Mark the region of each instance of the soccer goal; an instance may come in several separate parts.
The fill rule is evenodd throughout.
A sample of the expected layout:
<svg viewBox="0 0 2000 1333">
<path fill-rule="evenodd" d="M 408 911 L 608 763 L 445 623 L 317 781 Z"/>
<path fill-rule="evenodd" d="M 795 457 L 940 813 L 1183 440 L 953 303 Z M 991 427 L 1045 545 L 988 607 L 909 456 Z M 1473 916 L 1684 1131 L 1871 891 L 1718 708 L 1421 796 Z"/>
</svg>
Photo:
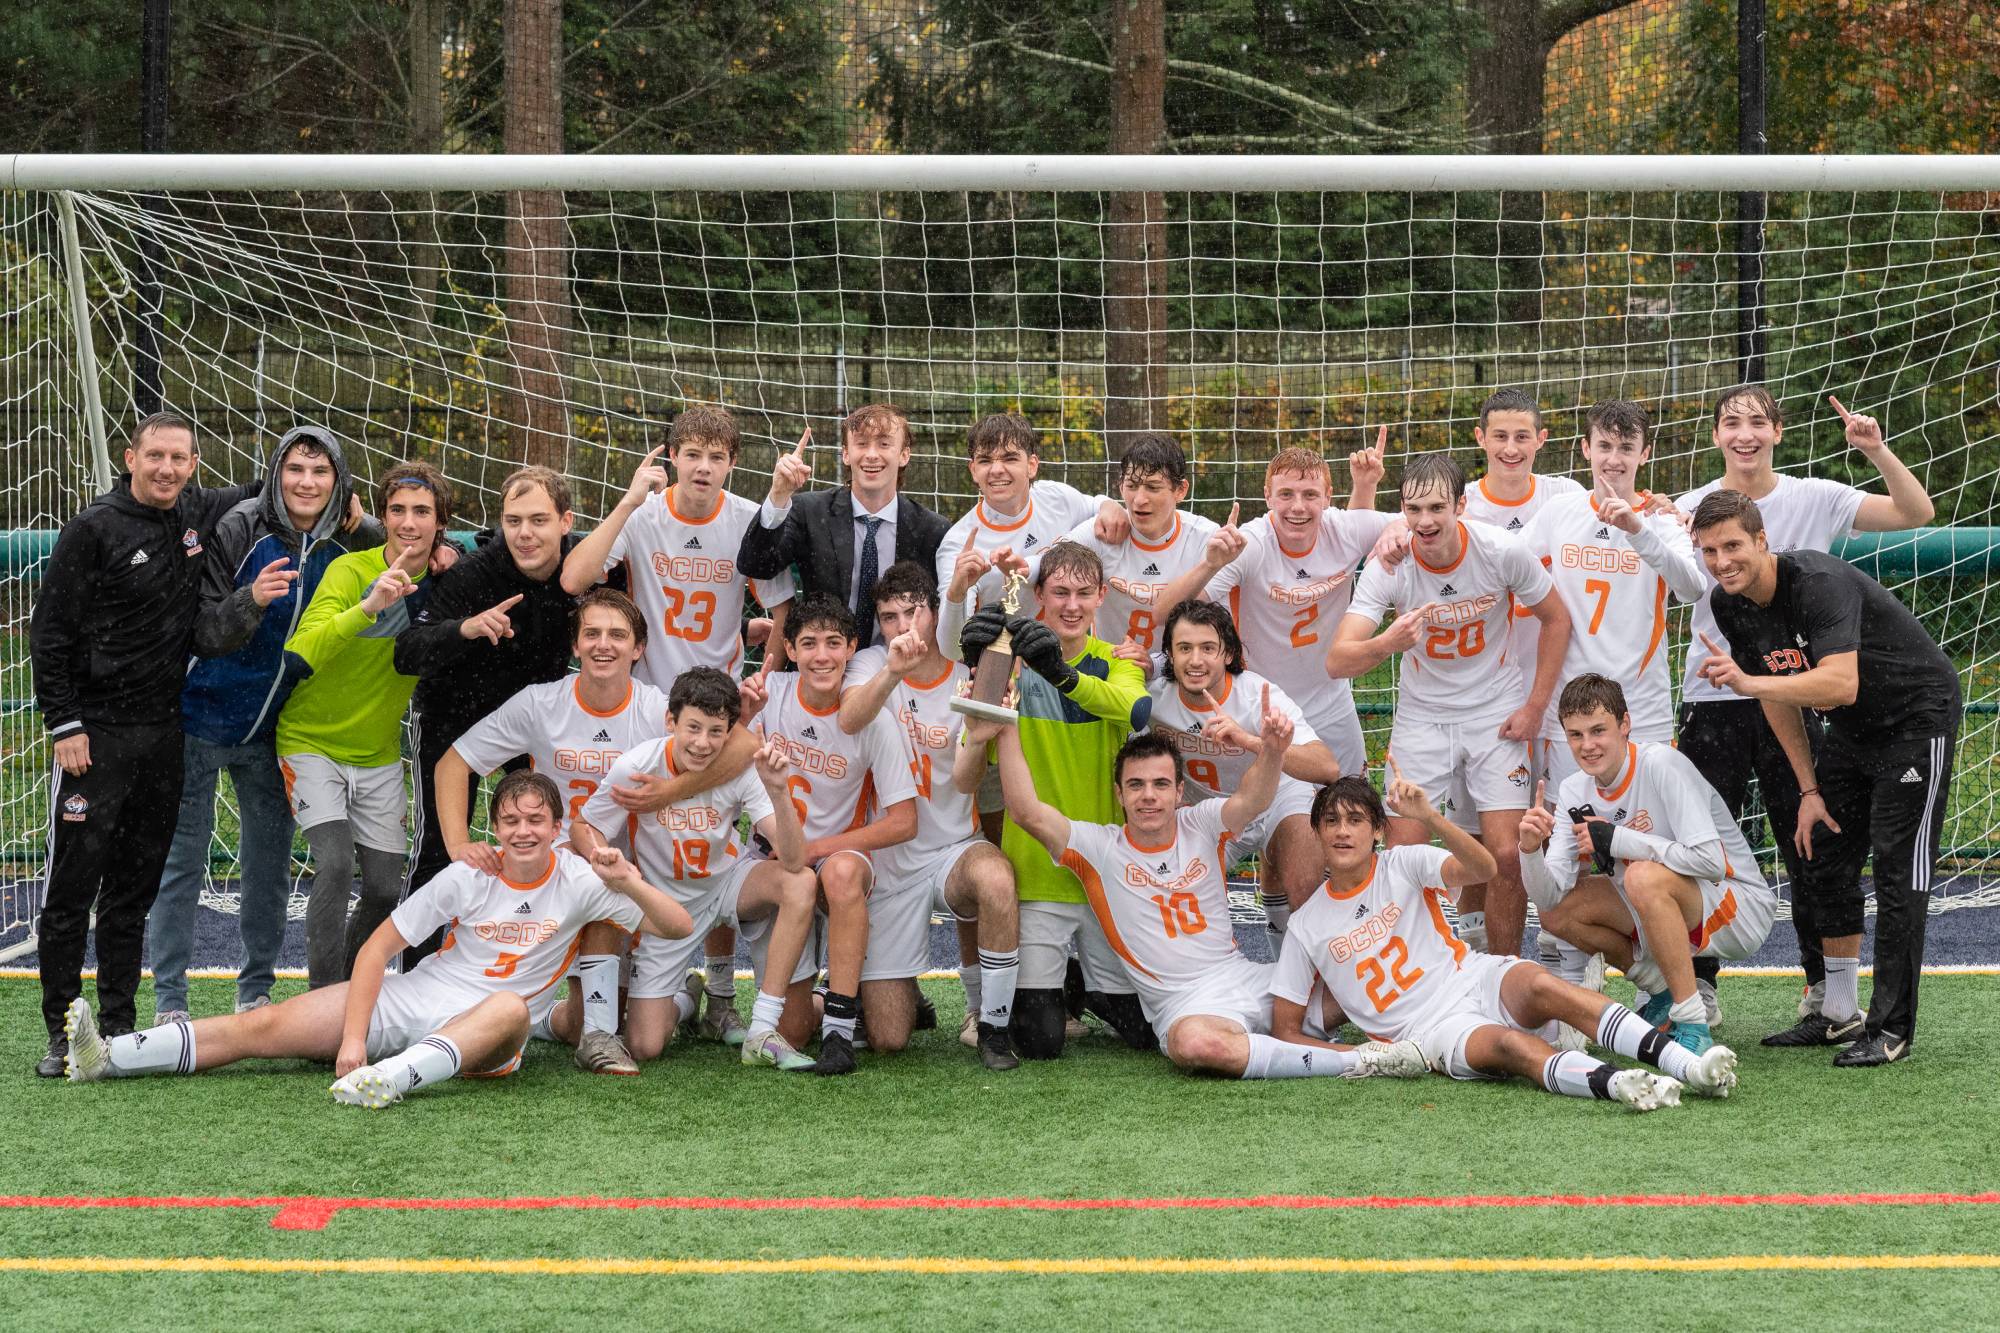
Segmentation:
<svg viewBox="0 0 2000 1333">
<path fill-rule="evenodd" d="M 1139 428 L 1169 429 L 1197 461 L 1193 507 L 1220 518 L 1236 500 L 1259 513 L 1264 461 L 1285 445 L 1323 452 L 1343 493 L 1346 454 L 1387 426 L 1393 455 L 1449 448 L 1476 465 L 1471 430 L 1481 398 L 1501 385 L 1533 392 L 1552 429 L 1541 470 L 1575 473 L 1582 410 L 1605 397 L 1638 400 L 1657 423 L 1650 487 L 1676 495 L 1717 474 L 1707 418 L 1715 391 L 1755 374 L 1774 390 L 1787 415 L 1779 468 L 1871 485 L 1873 469 L 1845 445 L 1827 394 L 1877 416 L 1938 503 L 1936 528 L 1850 546 L 1916 607 L 1964 670 L 1967 715 L 1945 850 L 1966 873 L 1938 893 L 1937 907 L 2000 900 L 1986 874 L 1996 851 L 1994 650 L 1984 635 L 2000 453 L 2000 158 L 1238 157 L 124 158 L 0 157 L 1 401 L 6 405 L 4 787 L 0 797 L 0 944 L 31 924 L 46 830 L 47 748 L 33 703 L 26 621 L 54 530 L 117 471 L 125 431 L 150 395 L 198 419 L 205 481 L 247 478 L 285 427 L 310 420 L 338 432 L 362 478 L 413 455 L 441 465 L 472 522 L 493 517 L 496 481 L 524 458 L 557 463 L 572 477 L 588 524 L 687 402 L 727 402 L 747 429 L 735 488 L 759 496 L 775 450 L 813 427 L 818 478 L 836 479 L 838 418 L 863 401 L 892 400 L 912 414 L 917 454 L 905 487 L 948 513 L 972 502 L 961 443 L 978 414 L 1018 409 L 1044 430 L 1044 475 L 1103 490 L 1121 438 Z M 218 820 L 214 902 L 228 903 L 235 827 Z M 1392 700 L 1372 678 L 1358 694 L 1378 750 Z"/>
</svg>

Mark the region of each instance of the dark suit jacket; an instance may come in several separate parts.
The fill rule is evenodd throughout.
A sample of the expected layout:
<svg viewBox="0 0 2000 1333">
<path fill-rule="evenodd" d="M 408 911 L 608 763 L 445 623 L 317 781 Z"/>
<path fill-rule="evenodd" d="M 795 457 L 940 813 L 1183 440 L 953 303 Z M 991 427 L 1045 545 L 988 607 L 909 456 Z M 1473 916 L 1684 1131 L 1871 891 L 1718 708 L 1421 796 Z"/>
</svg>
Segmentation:
<svg viewBox="0 0 2000 1333">
<path fill-rule="evenodd" d="M 746 532 L 738 554 L 738 570 L 752 578 L 770 578 L 789 567 L 796 567 L 799 594 L 826 593 L 854 610 L 859 625 L 873 625 L 874 607 L 856 608 L 849 603 L 857 544 L 851 490 L 842 488 L 795 493 L 786 522 L 773 530 L 754 520 Z M 899 494 L 895 526 L 895 561 L 914 560 L 934 571 L 937 553 L 951 523 L 940 515 Z"/>
</svg>

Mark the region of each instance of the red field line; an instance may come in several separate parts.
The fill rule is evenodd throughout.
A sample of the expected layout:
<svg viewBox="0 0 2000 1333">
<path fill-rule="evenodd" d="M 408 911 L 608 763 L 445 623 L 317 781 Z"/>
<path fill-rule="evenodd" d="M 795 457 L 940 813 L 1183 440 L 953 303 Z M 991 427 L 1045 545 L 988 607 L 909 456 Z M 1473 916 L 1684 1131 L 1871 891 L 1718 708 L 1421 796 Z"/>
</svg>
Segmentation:
<svg viewBox="0 0 2000 1333">
<path fill-rule="evenodd" d="M 1840 1207 L 2000 1205 L 2000 1190 L 1975 1193 L 1819 1193 L 1727 1194 L 1348 1196 L 1291 1195 L 1071 1199 L 1030 1197 L 860 1196 L 752 1197 L 712 1196 L 620 1197 L 593 1196 L 425 1198 L 293 1196 L 0 1196 L 0 1208 L 88 1210 L 187 1209 L 276 1209 L 270 1225 L 278 1229 L 320 1231 L 341 1211 L 543 1211 L 547 1210 L 776 1211 L 1022 1211 L 1059 1212 L 1424 1209 Z"/>
</svg>

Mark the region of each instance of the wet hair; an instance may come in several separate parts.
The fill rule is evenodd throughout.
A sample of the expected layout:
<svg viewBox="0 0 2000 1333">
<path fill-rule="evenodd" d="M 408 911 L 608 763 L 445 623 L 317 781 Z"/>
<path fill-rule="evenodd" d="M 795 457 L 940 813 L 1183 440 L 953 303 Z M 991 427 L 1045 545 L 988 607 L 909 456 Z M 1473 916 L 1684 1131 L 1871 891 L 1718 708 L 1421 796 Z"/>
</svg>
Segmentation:
<svg viewBox="0 0 2000 1333">
<path fill-rule="evenodd" d="M 1782 427 L 1783 415 L 1780 405 L 1768 389 L 1759 384 L 1744 383 L 1723 390 L 1714 401 L 1712 425 L 1718 426 L 1725 411 L 1733 402 L 1744 400 L 1763 412 L 1773 425 Z"/>
<path fill-rule="evenodd" d="M 976 462 L 983 456 L 997 454 L 1010 447 L 1018 448 L 1030 458 L 1039 457 L 1040 435 L 1025 418 L 1015 413 L 995 413 L 982 418 L 969 431 L 967 445 L 969 458 Z"/>
<path fill-rule="evenodd" d="M 1068 575 L 1079 581 L 1087 581 L 1096 587 L 1104 584 L 1104 573 L 1102 561 L 1095 551 L 1078 543 L 1061 539 L 1048 548 L 1036 570 L 1034 588 L 1038 593 L 1050 578 L 1058 574 Z"/>
<path fill-rule="evenodd" d="M 1158 732 L 1148 730 L 1133 734 L 1120 746 L 1114 761 L 1114 785 L 1122 785 L 1123 772 L 1129 761 L 1168 756 L 1172 760 L 1175 780 L 1178 784 L 1185 779 L 1184 761 L 1179 750 L 1168 737 Z"/>
<path fill-rule="evenodd" d="M 1172 671 L 1174 634 L 1177 627 L 1183 623 L 1208 627 L 1217 633 L 1224 656 L 1226 669 L 1230 675 L 1240 674 L 1245 668 L 1244 652 L 1239 633 L 1227 609 L 1218 603 L 1197 598 L 1190 598 L 1177 604 L 1167 615 L 1162 640 L 1167 652 L 1168 670 Z"/>
<path fill-rule="evenodd" d="M 1154 475 L 1161 475 L 1176 489 L 1188 480 L 1188 469 L 1186 456 L 1178 444 L 1164 432 L 1149 431 L 1138 434 L 1120 455 L 1119 482 Z"/>
<path fill-rule="evenodd" d="M 909 414 L 902 408 L 890 403 L 871 403 L 856 408 L 843 420 L 841 437 L 843 448 L 859 430 L 886 424 L 892 424 L 900 427 L 905 446 L 910 443 Z"/>
<path fill-rule="evenodd" d="M 527 770 L 507 773 L 492 790 L 488 805 L 489 824 L 497 824 L 500 813 L 505 805 L 517 803 L 524 797 L 529 797 L 539 802 L 560 827 L 565 807 L 561 794 L 553 780 L 543 774 Z"/>
<path fill-rule="evenodd" d="M 1585 673 L 1570 680 L 1565 684 L 1559 697 L 1557 712 L 1559 720 L 1590 713 L 1602 707 L 1614 720 L 1627 716 L 1628 710 L 1625 695 L 1619 683 L 1597 673 Z"/>
<path fill-rule="evenodd" d="M 684 709 L 691 707 L 705 714 L 723 718 L 733 727 L 740 719 L 742 711 L 740 692 L 737 683 L 724 671 L 711 667 L 696 667 L 683 671 L 675 680 L 668 695 L 668 717 L 676 720 Z"/>
<path fill-rule="evenodd" d="M 1587 412 L 1585 426 L 1586 442 L 1592 435 L 1601 434 L 1623 441 L 1635 438 L 1642 448 L 1649 444 L 1650 420 L 1645 410 L 1635 403 L 1624 400 L 1610 400 L 1592 406 Z"/>
<path fill-rule="evenodd" d="M 1280 450 L 1272 457 L 1267 465 L 1265 483 L 1268 488 L 1279 473 L 1296 473 L 1311 477 L 1316 477 L 1331 487 L 1331 474 L 1330 467 L 1322 456 L 1309 449 L 1294 447 Z"/>
<path fill-rule="evenodd" d="M 834 628 L 850 641 L 857 639 L 856 621 L 853 614 L 843 602 L 826 593 L 815 593 L 802 596 L 795 600 L 784 627 L 784 640 L 788 647 L 795 644 L 800 634 L 808 628 Z"/>
<path fill-rule="evenodd" d="M 415 488 L 429 491 L 433 496 L 440 539 L 448 524 L 452 513 L 452 491 L 449 483 L 441 472 L 431 464 L 418 460 L 400 462 L 384 473 L 378 483 L 378 517 L 386 519 L 390 497 L 399 490 Z"/>
<path fill-rule="evenodd" d="M 1485 399 L 1479 410 L 1479 425 L 1482 430 L 1487 427 L 1490 415 L 1496 412 L 1522 412 L 1530 414 L 1538 431 L 1543 428 L 1543 418 L 1538 404 L 1532 396 L 1519 389 L 1504 388 L 1494 392 Z"/>
<path fill-rule="evenodd" d="M 1364 775 L 1351 774 L 1339 777 L 1333 782 L 1320 788 L 1314 798 L 1310 811 L 1311 826 L 1316 830 L 1338 809 L 1344 808 L 1363 814 L 1377 831 L 1386 826 L 1387 817 L 1381 796 Z"/>
<path fill-rule="evenodd" d="M 725 446 L 732 462 L 737 458 L 741 439 L 739 426 L 733 414 L 724 406 L 709 404 L 700 404 L 688 408 L 677 416 L 668 434 L 668 452 L 670 456 L 689 443 L 720 444 Z"/>
<path fill-rule="evenodd" d="M 569 514 L 572 509 L 572 495 L 566 478 L 550 468 L 532 465 L 517 469 L 503 481 L 500 492 L 503 505 L 523 490 L 532 487 L 538 487 L 544 491 L 559 514 Z"/>
<path fill-rule="evenodd" d="M 143 416 L 134 424 L 129 438 L 128 447 L 134 450 L 140 449 L 147 434 L 156 430 L 184 430 L 190 434 L 191 440 L 195 435 L 195 426 L 189 418 L 177 412 L 161 410 Z"/>
<path fill-rule="evenodd" d="M 1764 522 L 1755 501 L 1743 493 L 1726 489 L 1716 489 L 1700 502 L 1691 520 L 1690 529 L 1696 534 L 1729 521 L 1737 521 L 1748 536 L 1754 537 L 1764 531 Z"/>
<path fill-rule="evenodd" d="M 1400 485 L 1400 496 L 1404 499 L 1435 487 L 1442 487 L 1453 506 L 1463 497 L 1466 486 L 1466 475 L 1462 467 L 1446 453 L 1426 453 L 1411 459 L 1405 464 Z"/>
<path fill-rule="evenodd" d="M 624 617 L 631 629 L 635 643 L 643 648 L 647 641 L 647 628 L 643 614 L 628 595 L 614 588 L 600 586 L 590 589 L 581 596 L 572 610 L 569 620 L 569 639 L 573 645 L 581 631 L 584 612 L 595 607 L 607 607 L 616 611 Z"/>
<path fill-rule="evenodd" d="M 873 592 L 874 605 L 878 608 L 900 598 L 910 598 L 926 605 L 935 613 L 939 609 L 940 597 L 935 577 L 925 565 L 917 561 L 899 561 L 886 570 L 875 585 Z"/>
</svg>

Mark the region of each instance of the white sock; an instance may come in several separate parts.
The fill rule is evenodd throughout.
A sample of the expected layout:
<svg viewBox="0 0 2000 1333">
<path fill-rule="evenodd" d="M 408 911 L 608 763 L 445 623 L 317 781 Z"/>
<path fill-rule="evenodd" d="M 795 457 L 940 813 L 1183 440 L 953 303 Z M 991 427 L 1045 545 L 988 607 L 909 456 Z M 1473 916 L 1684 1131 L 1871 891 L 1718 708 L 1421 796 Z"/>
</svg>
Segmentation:
<svg viewBox="0 0 2000 1333">
<path fill-rule="evenodd" d="M 1608 1081 L 1615 1068 L 1582 1052 L 1562 1051 L 1552 1056 L 1543 1066 L 1542 1081 L 1546 1090 L 1561 1095 L 1582 1098 L 1599 1098 L 1608 1096 Z M 1602 1084 L 1606 1091 L 1600 1092 L 1595 1084 Z"/>
<path fill-rule="evenodd" d="M 1675 1042 L 1663 1031 L 1653 1027 L 1633 1011 L 1612 1002 L 1602 1012 L 1598 1023 L 1597 1044 L 1620 1055 L 1641 1060 L 1684 1082 L 1696 1058 L 1691 1051 Z"/>
<path fill-rule="evenodd" d="M 1704 1024 L 1706 1020 L 1706 1011 L 1698 991 L 1686 999 L 1675 1001 L 1669 1011 L 1669 1020 L 1675 1023 L 1685 1023 Z"/>
<path fill-rule="evenodd" d="M 736 982 L 734 957 L 710 956 L 704 958 L 705 984 L 706 993 L 712 997 L 734 1004 Z"/>
<path fill-rule="evenodd" d="M 110 1075 L 119 1077 L 161 1073 L 184 1074 L 195 1072 L 195 1038 L 189 1022 L 178 1022 L 111 1038 L 107 1042 Z"/>
<path fill-rule="evenodd" d="M 766 994 L 760 990 L 755 999 L 748 1031 L 752 1037 L 775 1030 L 785 1006 L 785 997 Z"/>
<path fill-rule="evenodd" d="M 1354 1068 L 1357 1057 L 1350 1051 L 1340 1051 L 1286 1042 L 1271 1037 L 1252 1033 L 1248 1036 L 1249 1050 L 1244 1079 L 1265 1079 L 1344 1076 Z"/>
<path fill-rule="evenodd" d="M 1559 955 L 1558 974 L 1561 979 L 1577 985 L 1582 984 L 1589 965 L 1590 954 L 1565 942 L 1559 945 Z"/>
<path fill-rule="evenodd" d="M 1287 895 L 1282 892 L 1260 890 L 1260 902 L 1266 915 L 1269 928 L 1273 935 L 1282 935 L 1288 927 L 1291 911 Z"/>
<path fill-rule="evenodd" d="M 699 997 L 684 990 L 675 993 L 672 998 L 676 1011 L 676 1027 L 682 1025 L 694 1018 L 699 1002 Z"/>
<path fill-rule="evenodd" d="M 579 959 L 578 970 L 583 996 L 582 1030 L 586 1033 L 596 1032 L 614 1034 L 617 1030 L 617 1004 L 620 961 L 616 955 L 585 955 Z"/>
<path fill-rule="evenodd" d="M 1626 977 L 1639 990 L 1649 995 L 1670 994 L 1670 988 L 1662 972 L 1651 958 L 1642 956 L 1635 959 L 1630 967 L 1624 969 Z"/>
<path fill-rule="evenodd" d="M 376 1068 L 391 1080 L 398 1092 L 407 1094 L 421 1087 L 447 1080 L 460 1071 L 461 1053 L 454 1041 L 439 1034 L 431 1034 L 404 1051 L 376 1063 Z"/>
<path fill-rule="evenodd" d="M 1005 1029 L 1010 1022 L 1019 968 L 1019 951 L 993 952 L 982 949 L 977 973 L 980 979 L 976 988 L 983 997 L 978 1011 L 980 1023 Z"/>
<path fill-rule="evenodd" d="M 1825 995 L 1821 1011 L 1825 1018 L 1836 1023 L 1851 1019 L 1859 1013 L 1858 996 L 1858 975 L 1860 963 L 1858 957 L 1839 957 L 1828 955 L 1825 959 Z"/>
</svg>

